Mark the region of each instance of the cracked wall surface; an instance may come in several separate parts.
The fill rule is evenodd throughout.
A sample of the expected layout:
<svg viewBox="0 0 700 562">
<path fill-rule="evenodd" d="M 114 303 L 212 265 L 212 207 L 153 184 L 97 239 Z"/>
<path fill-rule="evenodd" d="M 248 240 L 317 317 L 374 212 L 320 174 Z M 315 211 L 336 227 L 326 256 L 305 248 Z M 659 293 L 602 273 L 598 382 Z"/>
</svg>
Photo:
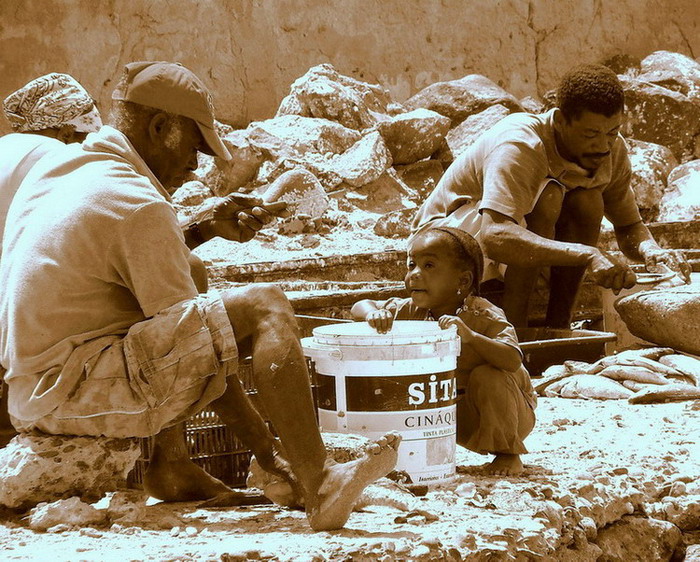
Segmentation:
<svg viewBox="0 0 700 562">
<path fill-rule="evenodd" d="M 52 71 L 67 72 L 79 79 L 95 97 L 104 113 L 123 64 L 138 59 L 178 60 L 199 74 L 213 91 L 220 119 L 238 126 L 272 116 L 291 83 L 312 65 L 330 61 L 339 71 L 365 81 L 383 83 L 397 100 L 404 100 L 431 83 L 480 72 L 520 97 L 541 94 L 554 86 L 562 71 L 576 63 L 597 61 L 619 53 L 641 58 L 658 49 L 677 51 L 693 57 L 700 56 L 700 13 L 694 0 L 388 0 L 74 0 L 2 0 L 0 8 L 0 96 L 4 96 L 36 76 Z M 1 122 L 0 132 L 8 132 L 7 122 Z"/>
</svg>

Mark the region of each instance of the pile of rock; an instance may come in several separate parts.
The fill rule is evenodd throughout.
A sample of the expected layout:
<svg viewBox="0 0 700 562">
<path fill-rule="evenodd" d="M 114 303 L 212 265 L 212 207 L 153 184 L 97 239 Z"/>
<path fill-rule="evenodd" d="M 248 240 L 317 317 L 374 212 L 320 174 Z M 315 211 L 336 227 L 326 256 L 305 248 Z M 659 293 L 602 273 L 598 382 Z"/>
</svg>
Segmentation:
<svg viewBox="0 0 700 562">
<path fill-rule="evenodd" d="M 307 174 L 295 176 L 302 194 L 304 185 L 313 187 L 316 209 L 332 213 L 356 209 L 369 213 L 371 228 L 382 237 L 407 237 L 414 212 L 435 186 L 446 168 L 486 130 L 512 112 L 544 110 L 548 105 L 532 98 L 518 99 L 484 76 L 472 74 L 456 80 L 432 84 L 401 104 L 391 99 L 387 89 L 339 74 L 329 63 L 313 67 L 291 85 L 290 93 L 283 99 L 274 118 L 250 124 L 244 131 L 221 125 L 224 140 L 234 158 L 229 163 L 202 154 L 196 182 L 187 183 L 176 193 L 175 200 L 186 213 L 209 197 L 239 191 L 264 194 L 270 185 L 293 170 L 304 170 Z M 620 76 L 626 91 L 628 119 L 624 133 L 629 141 L 633 172 L 632 183 L 644 218 L 648 221 L 694 220 L 700 217 L 700 189 L 694 188 L 700 181 L 700 63 L 680 54 L 658 51 L 636 64 L 629 57 L 611 62 Z M 279 222 L 276 227 L 279 233 L 290 235 L 298 233 Z M 305 212 L 299 209 L 301 223 L 308 219 Z"/>
</svg>

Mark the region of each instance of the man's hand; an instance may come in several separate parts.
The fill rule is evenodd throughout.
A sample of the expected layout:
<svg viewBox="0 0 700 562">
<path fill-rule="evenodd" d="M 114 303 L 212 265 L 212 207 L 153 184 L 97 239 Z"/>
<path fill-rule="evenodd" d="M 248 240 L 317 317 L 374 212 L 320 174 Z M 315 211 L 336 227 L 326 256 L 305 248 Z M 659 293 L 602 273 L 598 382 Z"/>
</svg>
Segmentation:
<svg viewBox="0 0 700 562">
<path fill-rule="evenodd" d="M 690 283 L 692 269 L 685 256 L 681 250 L 668 250 L 657 246 L 644 248 L 643 255 L 647 271 L 652 272 L 659 272 L 661 263 L 665 265 L 670 269 L 678 273 L 685 283 Z"/>
<path fill-rule="evenodd" d="M 615 294 L 618 294 L 622 288 L 630 288 L 634 286 L 636 282 L 636 276 L 630 267 L 614 259 L 606 253 L 594 248 L 593 256 L 589 264 L 592 277 L 595 283 L 603 287 L 612 289 Z"/>
<path fill-rule="evenodd" d="M 394 314 L 392 310 L 382 308 L 380 309 L 374 310 L 367 314 L 365 319 L 369 324 L 373 328 L 380 334 L 386 333 L 390 331 L 392 327 L 394 319 Z"/>
<path fill-rule="evenodd" d="M 198 222 L 201 231 L 206 241 L 216 236 L 234 241 L 245 242 L 253 238 L 258 231 L 276 217 L 288 216 L 288 211 L 285 202 L 278 202 L 266 205 L 261 198 L 250 194 L 234 193 L 225 197 L 217 199 L 207 211 L 207 217 Z"/>
</svg>

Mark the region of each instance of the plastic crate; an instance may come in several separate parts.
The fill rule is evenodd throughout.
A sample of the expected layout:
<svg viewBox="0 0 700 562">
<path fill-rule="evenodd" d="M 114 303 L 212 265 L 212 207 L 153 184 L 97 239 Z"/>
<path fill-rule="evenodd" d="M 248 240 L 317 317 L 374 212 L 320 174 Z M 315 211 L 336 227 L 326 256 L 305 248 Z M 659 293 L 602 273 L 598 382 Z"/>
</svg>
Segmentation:
<svg viewBox="0 0 700 562">
<path fill-rule="evenodd" d="M 216 413 L 206 409 L 187 420 L 185 427 L 185 437 L 190 459 L 210 474 L 231 487 L 245 487 L 249 467 L 252 456 L 251 452 L 220 419 Z M 154 437 L 140 439 L 141 455 L 127 478 L 127 486 L 134 488 L 142 488 L 144 475 L 152 453 Z M 246 392 L 256 406 L 256 393 L 253 381 L 251 359 L 240 361 L 238 375 Z M 309 363 L 309 369 L 314 406 L 317 406 L 317 393 L 314 370 Z M 264 412 L 260 410 L 264 418 Z"/>
<path fill-rule="evenodd" d="M 562 363 L 567 360 L 574 360 L 588 362 L 594 362 L 605 355 L 605 344 L 616 340 L 616 333 L 590 330 L 572 330 L 541 328 L 527 328 L 517 330 L 520 345 L 524 358 L 523 362 L 532 377 L 541 376 L 542 372 L 549 366 Z"/>
</svg>

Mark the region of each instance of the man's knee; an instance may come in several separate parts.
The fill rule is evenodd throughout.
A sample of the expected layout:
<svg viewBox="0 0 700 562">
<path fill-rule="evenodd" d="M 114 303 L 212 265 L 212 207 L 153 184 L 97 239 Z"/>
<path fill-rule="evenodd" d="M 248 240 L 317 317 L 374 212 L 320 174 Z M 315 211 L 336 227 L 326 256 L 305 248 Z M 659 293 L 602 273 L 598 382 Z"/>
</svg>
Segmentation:
<svg viewBox="0 0 700 562">
<path fill-rule="evenodd" d="M 201 259 L 194 254 L 190 254 L 188 261 L 190 266 L 191 276 L 199 293 L 205 293 L 208 289 L 208 276 L 206 267 Z"/>
<path fill-rule="evenodd" d="M 527 229 L 541 236 L 548 238 L 554 238 L 555 226 L 559 218 L 562 206 L 563 194 L 561 186 L 555 182 L 549 182 L 544 188 L 533 209 L 526 217 Z"/>
<path fill-rule="evenodd" d="M 221 294 L 223 301 L 237 337 L 246 337 L 258 332 L 262 324 L 272 328 L 279 327 L 287 331 L 290 325 L 295 326 L 294 312 L 290 303 L 282 290 L 276 285 L 259 283 L 240 288 L 228 290 Z"/>
<path fill-rule="evenodd" d="M 590 189 L 578 188 L 568 192 L 564 198 L 560 219 L 557 225 L 557 238 L 562 238 L 568 241 L 577 242 L 592 245 L 596 245 L 604 212 L 604 204 L 601 189 Z"/>
</svg>

